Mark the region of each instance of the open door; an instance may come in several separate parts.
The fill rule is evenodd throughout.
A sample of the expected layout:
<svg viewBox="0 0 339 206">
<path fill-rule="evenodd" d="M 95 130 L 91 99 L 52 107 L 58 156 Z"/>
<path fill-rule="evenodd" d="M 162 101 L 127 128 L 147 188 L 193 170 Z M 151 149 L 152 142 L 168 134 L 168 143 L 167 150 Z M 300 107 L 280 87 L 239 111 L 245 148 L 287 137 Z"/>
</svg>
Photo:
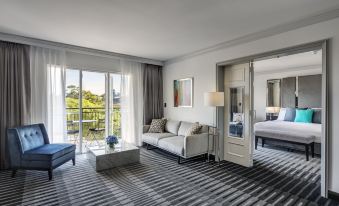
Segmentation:
<svg viewBox="0 0 339 206">
<path fill-rule="evenodd" d="M 225 66 L 224 77 L 224 92 L 225 96 L 224 117 L 224 160 L 248 167 L 253 166 L 252 130 L 253 112 L 252 96 L 253 92 L 253 71 L 251 63 L 243 63 L 245 64 L 240 64 Z"/>
</svg>

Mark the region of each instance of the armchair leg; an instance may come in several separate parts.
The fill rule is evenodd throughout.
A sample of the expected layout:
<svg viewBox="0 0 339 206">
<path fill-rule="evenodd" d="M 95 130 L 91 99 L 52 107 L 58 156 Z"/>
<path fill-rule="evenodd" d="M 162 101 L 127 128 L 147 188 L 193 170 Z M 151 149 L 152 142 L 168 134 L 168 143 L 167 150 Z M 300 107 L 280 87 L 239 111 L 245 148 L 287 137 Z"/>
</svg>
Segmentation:
<svg viewBox="0 0 339 206">
<path fill-rule="evenodd" d="M 73 166 L 75 166 L 75 158 L 72 159 Z"/>
<path fill-rule="evenodd" d="M 181 158 L 180 155 L 179 157 L 178 155 L 178 164 L 181 164 L 181 160 L 180 162 Z"/>
<path fill-rule="evenodd" d="M 14 178 L 16 175 L 17 171 L 18 170 L 14 169 L 13 168 L 11 177 Z"/>
<path fill-rule="evenodd" d="M 255 137 L 255 150 L 257 150 L 258 141 L 258 137 Z"/>
<path fill-rule="evenodd" d="M 52 180 L 53 178 L 53 171 L 54 170 L 50 169 L 48 171 L 49 180 Z"/>
</svg>

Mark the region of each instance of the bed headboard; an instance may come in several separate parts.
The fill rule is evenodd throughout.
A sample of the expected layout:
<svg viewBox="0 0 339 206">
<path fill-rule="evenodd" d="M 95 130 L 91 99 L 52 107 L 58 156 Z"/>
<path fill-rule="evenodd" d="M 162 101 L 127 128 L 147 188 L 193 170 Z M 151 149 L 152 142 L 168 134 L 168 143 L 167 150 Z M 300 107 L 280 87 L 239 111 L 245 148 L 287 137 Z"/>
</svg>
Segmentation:
<svg viewBox="0 0 339 206">
<path fill-rule="evenodd" d="M 312 75 L 293 77 L 283 78 L 281 82 L 281 107 L 304 108 L 321 108 L 321 95 L 322 77 L 321 73 L 316 75 Z M 296 97 L 296 89 L 298 95 Z"/>
</svg>

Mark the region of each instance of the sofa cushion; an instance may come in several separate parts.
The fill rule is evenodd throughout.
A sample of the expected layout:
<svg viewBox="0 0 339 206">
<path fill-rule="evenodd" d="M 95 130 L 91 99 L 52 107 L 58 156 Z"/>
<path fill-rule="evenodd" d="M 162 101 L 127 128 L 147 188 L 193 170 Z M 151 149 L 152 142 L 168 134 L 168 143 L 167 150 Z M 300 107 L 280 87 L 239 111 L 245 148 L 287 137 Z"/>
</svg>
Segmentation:
<svg viewBox="0 0 339 206">
<path fill-rule="evenodd" d="M 164 132 L 165 126 L 167 120 L 165 119 L 152 119 L 152 121 L 148 132 L 151 133 L 160 133 Z"/>
<path fill-rule="evenodd" d="M 165 131 L 171 133 L 176 134 L 174 135 L 178 135 L 178 130 L 180 125 L 180 121 L 171 120 L 167 120 L 165 127 Z"/>
<path fill-rule="evenodd" d="M 30 161 L 34 160 L 39 161 L 51 161 L 63 156 L 68 153 L 75 151 L 75 145 L 73 144 L 48 144 L 24 152 L 23 157 L 24 160 L 28 160 Z"/>
<path fill-rule="evenodd" d="M 174 136 L 172 137 L 164 138 L 159 140 L 158 145 L 161 148 L 172 153 L 183 156 L 184 154 L 184 141 L 185 137 L 183 136 Z"/>
<path fill-rule="evenodd" d="M 172 137 L 170 136 L 175 136 L 175 134 L 169 133 L 145 133 L 143 134 L 142 135 L 142 141 L 149 144 L 156 145 L 157 145 L 159 140 L 163 138 Z"/>
<path fill-rule="evenodd" d="M 186 122 L 182 121 L 179 128 L 178 132 L 178 136 L 185 136 L 188 130 L 192 127 L 194 123 L 188 122 Z"/>
</svg>

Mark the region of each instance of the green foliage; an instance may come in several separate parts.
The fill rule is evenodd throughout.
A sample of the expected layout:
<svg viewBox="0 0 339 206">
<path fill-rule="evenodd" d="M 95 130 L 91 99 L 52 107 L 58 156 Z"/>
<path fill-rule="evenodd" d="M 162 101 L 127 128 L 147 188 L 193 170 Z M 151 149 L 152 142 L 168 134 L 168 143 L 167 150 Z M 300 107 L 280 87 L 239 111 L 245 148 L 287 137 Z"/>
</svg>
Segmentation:
<svg viewBox="0 0 339 206">
<path fill-rule="evenodd" d="M 90 91 L 83 91 L 82 94 L 83 99 L 82 103 L 83 113 L 83 120 L 96 120 L 95 122 L 83 124 L 83 135 L 85 140 L 91 140 L 90 136 L 91 136 L 89 129 L 91 128 L 102 127 L 105 125 L 98 125 L 99 119 L 105 119 L 105 100 L 104 95 L 100 95 L 94 94 Z M 67 86 L 66 95 L 67 120 L 71 122 L 72 121 L 79 120 L 79 87 L 72 85 Z M 120 129 L 120 122 L 121 118 L 120 111 L 120 105 L 114 105 L 113 111 L 112 111 L 110 127 L 114 135 L 121 136 Z M 74 130 L 74 127 L 78 128 L 78 125 L 69 125 L 69 130 Z M 104 140 L 104 136 L 99 138 Z M 102 136 L 105 134 L 100 134 Z"/>
</svg>

